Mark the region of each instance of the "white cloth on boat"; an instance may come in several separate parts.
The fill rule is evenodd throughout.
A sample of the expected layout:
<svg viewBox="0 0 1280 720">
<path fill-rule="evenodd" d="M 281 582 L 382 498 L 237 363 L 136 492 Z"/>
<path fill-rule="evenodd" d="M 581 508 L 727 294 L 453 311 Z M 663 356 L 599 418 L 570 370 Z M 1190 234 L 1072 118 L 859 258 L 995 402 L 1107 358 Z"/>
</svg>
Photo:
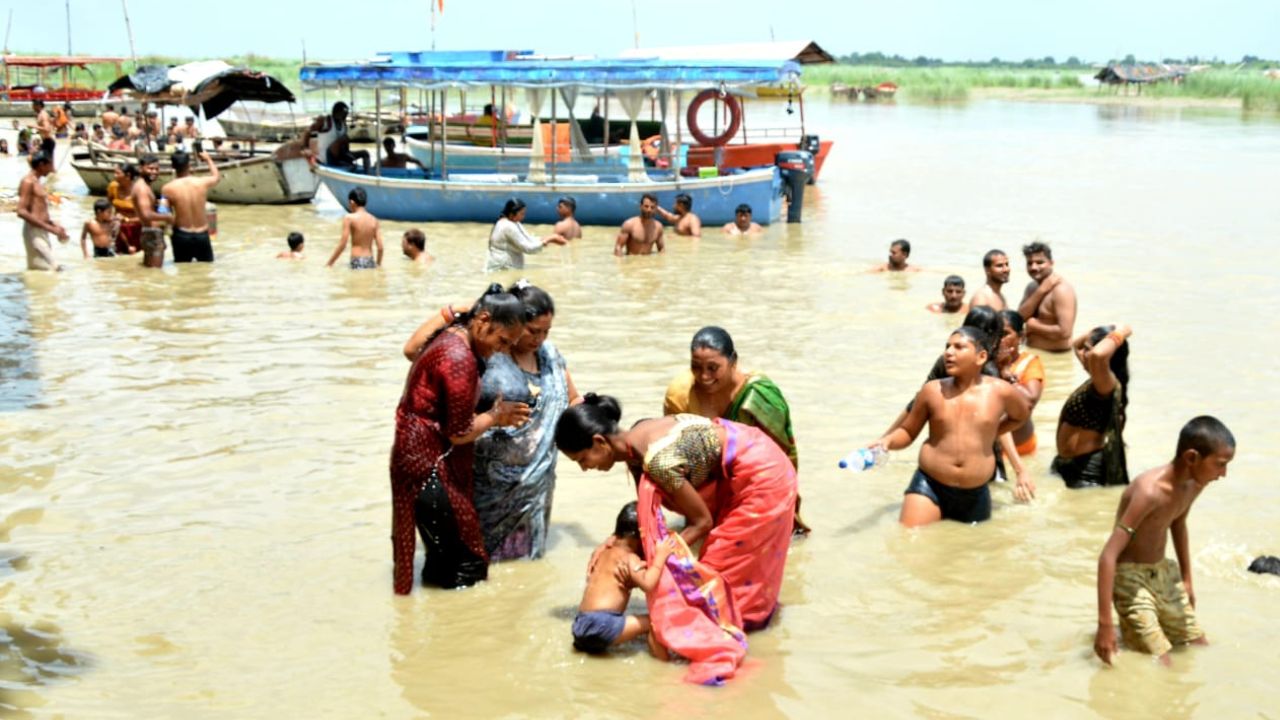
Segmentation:
<svg viewBox="0 0 1280 720">
<path fill-rule="evenodd" d="M 504 217 L 495 222 L 489 241 L 488 255 L 485 271 L 490 272 L 508 269 L 522 269 L 524 265 L 524 254 L 541 252 L 544 246 L 540 240 L 528 234 L 521 224 Z"/>
</svg>

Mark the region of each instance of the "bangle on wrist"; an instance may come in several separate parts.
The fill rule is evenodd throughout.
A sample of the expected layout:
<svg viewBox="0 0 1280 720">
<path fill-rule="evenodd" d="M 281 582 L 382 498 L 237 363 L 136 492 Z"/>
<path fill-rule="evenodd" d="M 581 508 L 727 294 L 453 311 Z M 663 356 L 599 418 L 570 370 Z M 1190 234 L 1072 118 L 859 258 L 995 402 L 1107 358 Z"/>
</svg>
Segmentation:
<svg viewBox="0 0 1280 720">
<path fill-rule="evenodd" d="M 1125 339 L 1118 331 L 1113 331 L 1107 334 L 1107 338 L 1112 340 L 1115 344 L 1118 347 L 1124 343 Z"/>
</svg>

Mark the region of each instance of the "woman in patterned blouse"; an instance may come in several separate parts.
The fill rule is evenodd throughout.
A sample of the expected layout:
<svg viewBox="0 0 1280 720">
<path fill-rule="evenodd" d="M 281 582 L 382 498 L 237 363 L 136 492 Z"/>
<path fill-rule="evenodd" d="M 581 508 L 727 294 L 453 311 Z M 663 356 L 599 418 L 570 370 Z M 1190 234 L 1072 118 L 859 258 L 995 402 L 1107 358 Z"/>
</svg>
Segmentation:
<svg viewBox="0 0 1280 720">
<path fill-rule="evenodd" d="M 622 409 L 614 398 L 587 393 L 582 404 L 567 409 L 556 426 L 556 446 L 583 470 L 609 471 L 617 461 L 624 461 L 638 484 L 651 482 L 658 490 L 663 504 L 686 518 L 680 536 L 690 546 L 702 541 L 699 560 L 722 575 L 747 631 L 766 626 L 775 611 L 790 541 L 797 488 L 795 469 L 785 453 L 762 430 L 720 418 L 710 419 L 693 415 L 677 415 L 641 421 L 625 432 L 618 427 Z"/>
</svg>

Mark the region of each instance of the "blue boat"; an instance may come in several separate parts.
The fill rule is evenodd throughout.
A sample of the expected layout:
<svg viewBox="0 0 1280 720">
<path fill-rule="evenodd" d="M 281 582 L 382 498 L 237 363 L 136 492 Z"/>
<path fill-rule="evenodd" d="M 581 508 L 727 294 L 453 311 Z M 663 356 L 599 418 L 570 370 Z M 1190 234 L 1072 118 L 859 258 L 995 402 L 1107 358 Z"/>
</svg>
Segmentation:
<svg viewBox="0 0 1280 720">
<path fill-rule="evenodd" d="M 461 88 L 523 89 L 533 117 L 537 119 L 547 98 L 554 95 L 551 118 L 557 118 L 556 99 L 562 98 L 569 118 L 561 126 L 579 127 L 571 109 L 580 90 L 616 98 L 629 116 L 631 136 L 623 162 L 614 155 L 602 162 L 579 136 L 549 152 L 536 119 L 527 161 L 498 168 L 450 167 L 448 143 L 426 170 L 376 168 L 367 173 L 355 169 L 320 165 L 315 169 L 320 179 L 340 201 L 357 186 L 367 192 L 369 212 L 383 219 L 414 222 L 453 221 L 491 222 L 506 200 L 515 196 L 528 204 L 527 223 L 552 223 L 559 219 L 555 207 L 560 197 L 572 196 L 577 202 L 577 219 L 583 224 L 616 225 L 636 215 L 642 194 L 654 194 L 662 206 L 671 207 L 677 194 L 686 193 L 692 197 L 694 210 L 707 225 L 733 222 L 737 205 L 751 205 L 755 221 L 766 224 L 779 220 L 783 205 L 783 182 L 775 165 L 742 169 L 711 177 L 691 176 L 677 165 L 665 170 L 645 166 L 635 124 L 641 108 L 656 96 L 664 108 L 674 99 L 678 117 L 683 96 L 706 91 L 784 82 L 800 72 L 794 61 L 758 61 L 547 59 L 526 52 L 392 53 L 366 63 L 306 66 L 300 72 L 302 82 L 310 88 L 355 88 L 373 90 L 378 97 L 383 89 L 430 91 L 432 108 L 444 119 L 449 90 Z M 681 147 L 679 123 L 672 138 L 663 127 L 663 149 Z"/>
</svg>

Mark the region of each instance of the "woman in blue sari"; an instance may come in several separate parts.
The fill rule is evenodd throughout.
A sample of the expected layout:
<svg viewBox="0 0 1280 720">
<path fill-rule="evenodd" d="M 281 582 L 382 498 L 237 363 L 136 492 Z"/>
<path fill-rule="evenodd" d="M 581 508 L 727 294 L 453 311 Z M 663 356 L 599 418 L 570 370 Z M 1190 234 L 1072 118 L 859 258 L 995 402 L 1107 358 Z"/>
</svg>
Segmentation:
<svg viewBox="0 0 1280 720">
<path fill-rule="evenodd" d="M 527 403 L 531 409 L 529 420 L 520 427 L 489 430 L 475 441 L 474 500 L 490 560 L 535 559 L 544 555 L 555 483 L 556 447 L 553 440 L 556 424 L 566 408 L 581 401 L 562 356 L 547 339 L 555 314 L 554 302 L 546 292 L 521 280 L 507 290 L 525 305 L 525 331 L 509 353 L 496 353 L 486 360 L 479 393 L 478 412 L 492 405 L 500 397 L 506 401 Z M 430 318 L 404 348 L 407 356 L 414 357 L 420 350 L 417 340 L 430 334 L 431 328 L 466 308 L 454 306 L 442 310 L 441 318 Z"/>
</svg>

